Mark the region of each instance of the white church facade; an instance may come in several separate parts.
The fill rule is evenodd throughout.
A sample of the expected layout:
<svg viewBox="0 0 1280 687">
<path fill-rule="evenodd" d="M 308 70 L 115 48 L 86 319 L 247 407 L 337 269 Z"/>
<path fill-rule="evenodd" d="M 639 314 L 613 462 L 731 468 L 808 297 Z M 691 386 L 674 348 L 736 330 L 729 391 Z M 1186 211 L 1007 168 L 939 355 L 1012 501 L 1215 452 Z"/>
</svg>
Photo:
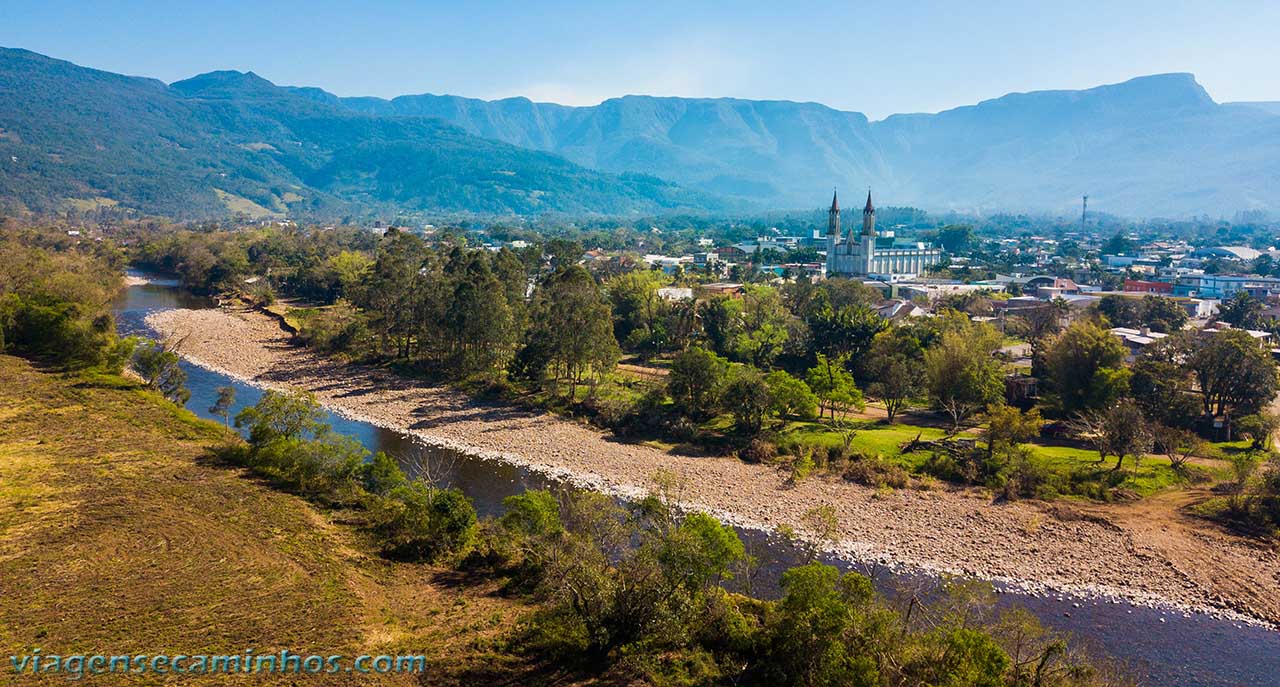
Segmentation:
<svg viewBox="0 0 1280 687">
<path fill-rule="evenodd" d="M 942 259 L 942 250 L 935 248 L 922 246 L 911 248 L 877 246 L 877 240 L 875 211 L 869 190 L 863 213 L 861 232 L 855 235 L 852 227 L 847 236 L 842 236 L 838 197 L 834 194 L 830 210 L 826 240 L 826 271 L 828 276 L 843 276 L 892 281 L 912 278 L 920 274 L 928 267 L 939 263 Z"/>
</svg>

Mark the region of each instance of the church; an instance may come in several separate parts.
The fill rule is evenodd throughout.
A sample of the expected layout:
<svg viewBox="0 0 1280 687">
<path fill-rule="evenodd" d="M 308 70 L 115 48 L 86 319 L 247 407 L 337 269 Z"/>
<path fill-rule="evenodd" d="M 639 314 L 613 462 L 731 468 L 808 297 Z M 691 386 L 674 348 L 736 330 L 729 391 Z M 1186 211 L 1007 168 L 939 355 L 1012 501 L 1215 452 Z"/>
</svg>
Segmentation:
<svg viewBox="0 0 1280 687">
<path fill-rule="evenodd" d="M 927 268 L 940 262 L 942 258 L 942 250 L 918 244 L 914 247 L 896 247 L 891 237 L 877 237 L 875 211 L 869 190 L 864 210 L 861 232 L 856 236 L 851 228 L 847 236 L 841 236 L 841 223 L 838 197 L 834 194 L 830 210 L 826 240 L 826 271 L 828 276 L 843 276 L 874 279 L 891 282 L 915 277 Z"/>
</svg>

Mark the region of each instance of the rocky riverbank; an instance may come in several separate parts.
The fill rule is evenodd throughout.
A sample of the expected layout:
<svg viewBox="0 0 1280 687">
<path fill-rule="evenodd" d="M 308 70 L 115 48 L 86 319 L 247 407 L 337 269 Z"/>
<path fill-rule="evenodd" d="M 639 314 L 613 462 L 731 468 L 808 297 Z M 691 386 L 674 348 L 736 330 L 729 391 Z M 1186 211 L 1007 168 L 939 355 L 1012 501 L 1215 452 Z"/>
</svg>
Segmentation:
<svg viewBox="0 0 1280 687">
<path fill-rule="evenodd" d="M 545 413 L 479 402 L 453 390 L 427 386 L 380 370 L 337 362 L 296 347 L 274 319 L 255 311 L 171 310 L 151 314 L 146 322 L 162 334 L 182 341 L 181 353 L 193 362 L 263 386 L 307 390 L 336 412 L 487 458 L 511 462 L 595 489 L 626 496 L 646 492 L 659 469 L 681 475 L 686 485 L 679 497 L 688 507 L 706 510 L 736 524 L 765 528 L 802 522 L 804 512 L 818 505 L 832 505 L 840 519 L 840 553 L 862 560 L 932 572 L 956 573 L 997 581 L 1034 593 L 1064 592 L 1230 616 L 1244 620 L 1280 623 L 1280 559 L 1275 552 L 1201 526 L 1182 524 L 1166 527 L 1130 517 L 1110 517 L 1107 508 L 1024 502 L 993 504 L 982 490 L 880 491 L 839 480 L 812 479 L 790 486 L 777 470 L 732 459 L 673 455 L 647 446 L 624 443 L 596 429 Z"/>
</svg>

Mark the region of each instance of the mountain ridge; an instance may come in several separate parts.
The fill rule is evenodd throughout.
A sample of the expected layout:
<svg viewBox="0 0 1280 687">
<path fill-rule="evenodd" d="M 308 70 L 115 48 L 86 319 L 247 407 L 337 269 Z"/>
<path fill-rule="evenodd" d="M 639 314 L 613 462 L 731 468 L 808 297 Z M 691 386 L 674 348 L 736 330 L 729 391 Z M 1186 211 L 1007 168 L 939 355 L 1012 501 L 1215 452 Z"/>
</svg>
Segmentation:
<svg viewBox="0 0 1280 687">
<path fill-rule="evenodd" d="M 0 210 L 56 212 L 69 206 L 122 205 L 146 212 L 185 218 L 217 217 L 240 210 L 256 216 L 353 216 L 407 212 L 543 213 L 548 212 L 623 214 L 726 207 L 721 200 L 641 173 L 609 174 L 587 169 L 558 156 L 473 136 L 439 118 L 366 116 L 276 85 L 254 73 L 226 70 L 199 75 L 173 84 L 92 69 L 25 50 L 0 49 Z"/>
<path fill-rule="evenodd" d="M 895 205 L 964 212 L 1073 212 L 1084 193 L 1100 211 L 1132 216 L 1231 215 L 1240 210 L 1280 210 L 1280 106 L 1275 103 L 1216 103 L 1189 72 L 1150 75 L 1087 89 L 1019 92 L 933 113 L 899 113 L 877 120 L 815 102 L 627 95 L 590 106 L 568 106 L 516 97 L 491 101 L 427 93 L 393 98 L 340 97 L 316 87 L 279 86 L 251 71 L 218 70 L 166 85 L 158 80 L 95 70 L 23 50 L 0 48 L 0 196 L 16 209 L 49 210 L 70 203 L 119 203 L 168 214 L 210 215 L 237 206 L 257 213 L 323 215 L 378 212 L 621 213 L 816 207 L 831 186 L 874 189 Z"/>
<path fill-rule="evenodd" d="M 1077 90 L 1061 89 L 1017 92 L 934 113 L 902 113 L 872 121 L 860 112 L 834 109 L 817 102 L 621 95 L 591 106 L 567 106 L 519 97 L 491 100 L 432 94 L 344 98 L 324 93 L 349 109 L 384 116 L 428 116 L 444 119 L 475 135 L 560 154 L 580 164 L 609 171 L 663 171 L 663 176 L 691 187 L 777 206 L 809 207 L 821 187 L 873 185 L 897 203 L 934 209 L 968 211 L 1072 209 L 1085 192 L 1113 213 L 1137 215 L 1229 214 L 1242 209 L 1280 209 L 1280 193 L 1269 188 L 1280 172 L 1280 130 L 1258 115 L 1260 109 L 1217 104 L 1189 72 L 1170 72 Z M 1214 151 L 1242 126 L 1259 128 L 1271 157 L 1260 157 L 1251 145 L 1242 145 L 1239 156 Z M 1187 169 L 1198 157 L 1214 174 L 1197 175 Z M 1159 161 L 1163 169 L 1140 171 L 1146 159 Z M 1236 157 L 1250 162 L 1254 169 L 1236 169 Z M 1113 172 L 1117 161 L 1128 176 L 1118 179 Z M 1216 139 L 1196 144 L 1198 131 Z M 1150 140 L 1155 138 L 1170 149 L 1161 153 Z M 955 141 L 968 141 L 969 150 L 956 150 Z M 1091 165 L 1090 158 L 1110 162 Z"/>
</svg>

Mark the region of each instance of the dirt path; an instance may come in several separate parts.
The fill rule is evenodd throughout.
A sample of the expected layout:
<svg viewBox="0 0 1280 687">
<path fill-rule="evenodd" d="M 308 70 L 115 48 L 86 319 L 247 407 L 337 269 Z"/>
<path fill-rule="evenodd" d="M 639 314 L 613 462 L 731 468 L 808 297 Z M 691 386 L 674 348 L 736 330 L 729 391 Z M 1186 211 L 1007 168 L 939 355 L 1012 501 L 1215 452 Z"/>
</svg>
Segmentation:
<svg viewBox="0 0 1280 687">
<path fill-rule="evenodd" d="M 1065 590 L 1202 609 L 1230 609 L 1280 623 L 1280 593 L 1273 587 L 1280 569 L 1276 556 L 1259 556 L 1251 544 L 1190 524 L 1170 531 L 1167 542 L 1155 537 L 1138 514 L 1096 506 L 1083 509 L 1064 503 L 1046 505 L 1027 502 L 993 504 L 983 490 L 880 491 L 839 480 L 813 479 L 791 486 L 776 469 L 727 458 L 701 458 L 669 454 L 647 446 L 623 443 L 595 429 L 544 413 L 477 402 L 452 390 L 424 386 L 381 370 L 342 364 L 294 347 L 275 321 L 259 313 L 210 310 L 173 310 L 152 315 L 147 321 L 163 334 L 186 339 L 182 353 L 197 363 L 267 386 L 310 390 L 326 406 L 353 417 L 488 458 L 508 461 L 609 493 L 633 496 L 652 487 L 653 473 L 663 469 L 683 476 L 688 485 L 681 498 L 688 505 L 743 525 L 767 528 L 803 522 L 805 512 L 818 505 L 834 506 L 841 524 L 839 551 L 861 558 L 899 563 L 930 571 L 948 572 Z M 1212 576 L 1196 572 L 1207 561 L 1215 561 Z"/>
</svg>

